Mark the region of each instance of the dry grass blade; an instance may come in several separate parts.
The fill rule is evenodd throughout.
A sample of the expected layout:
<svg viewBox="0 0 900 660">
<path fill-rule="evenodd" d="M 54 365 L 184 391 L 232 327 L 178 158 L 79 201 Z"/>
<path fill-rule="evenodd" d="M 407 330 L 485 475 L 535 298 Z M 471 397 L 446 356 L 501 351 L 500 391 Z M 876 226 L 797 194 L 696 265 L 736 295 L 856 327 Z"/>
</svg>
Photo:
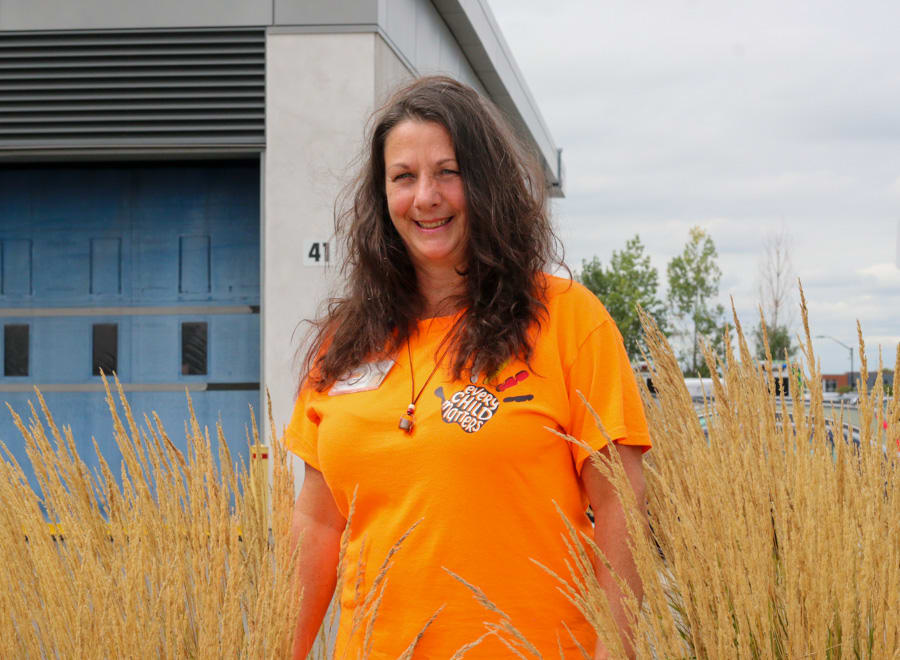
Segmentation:
<svg viewBox="0 0 900 660">
<path fill-rule="evenodd" d="M 375 625 L 387 583 L 388 572 L 393 564 L 394 557 L 399 552 L 405 541 L 414 530 L 423 522 L 421 518 L 411 525 L 391 547 L 388 551 L 373 581 L 365 595 L 360 596 L 362 585 L 365 581 L 364 575 L 365 569 L 365 540 L 360 551 L 358 562 L 355 605 L 352 619 L 347 637 L 352 638 L 365 625 L 361 649 L 363 658 L 367 658 L 371 650 Z M 343 559 L 348 541 L 350 520 L 348 516 L 348 528 L 345 532 L 339 562 L 339 584 L 341 581 Z M 344 657 L 349 650 L 349 646 L 344 652 Z"/>
<path fill-rule="evenodd" d="M 445 572 L 469 589 L 477 601 L 488 610 L 498 615 L 500 619 L 499 623 L 488 622 L 484 624 L 489 632 L 493 632 L 501 642 L 519 656 L 523 657 L 518 647 L 522 648 L 536 658 L 542 658 L 540 653 L 513 624 L 509 616 L 499 608 L 485 595 L 483 591 L 446 567 L 442 567 Z"/>
<path fill-rule="evenodd" d="M 478 646 L 487 638 L 494 635 L 495 631 L 489 630 L 473 641 L 466 644 L 459 648 L 453 655 L 450 660 L 460 660 L 468 654 L 472 650 Z"/>
<path fill-rule="evenodd" d="M 427 621 L 404 652 L 398 658 L 398 660 L 411 660 L 418 644 L 421 640 L 427 630 L 444 609 L 443 604 Z"/>
<path fill-rule="evenodd" d="M 581 644 L 564 620 L 561 623 L 569 637 L 584 660 L 591 660 L 592 656 Z M 561 640 L 557 638 L 561 659 L 563 659 L 564 653 Z"/>
</svg>

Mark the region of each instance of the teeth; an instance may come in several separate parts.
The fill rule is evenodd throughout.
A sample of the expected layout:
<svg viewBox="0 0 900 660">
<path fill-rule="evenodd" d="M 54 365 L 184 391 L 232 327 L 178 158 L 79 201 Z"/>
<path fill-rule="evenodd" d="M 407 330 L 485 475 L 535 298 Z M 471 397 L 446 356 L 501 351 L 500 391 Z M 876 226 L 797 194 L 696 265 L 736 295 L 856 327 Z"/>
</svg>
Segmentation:
<svg viewBox="0 0 900 660">
<path fill-rule="evenodd" d="M 418 221 L 417 223 L 421 228 L 431 229 L 436 228 L 448 223 L 452 218 L 445 218 L 437 221 L 429 222 Z"/>
</svg>

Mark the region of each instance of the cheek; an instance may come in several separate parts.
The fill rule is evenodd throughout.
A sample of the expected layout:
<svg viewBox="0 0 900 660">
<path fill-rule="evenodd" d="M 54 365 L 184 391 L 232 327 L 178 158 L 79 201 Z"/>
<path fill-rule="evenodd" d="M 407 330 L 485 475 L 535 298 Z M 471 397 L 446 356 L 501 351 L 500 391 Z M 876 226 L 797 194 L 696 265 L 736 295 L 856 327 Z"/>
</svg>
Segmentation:
<svg viewBox="0 0 900 660">
<path fill-rule="evenodd" d="M 447 192 L 447 198 L 454 208 L 465 212 L 467 207 L 466 198 L 463 185 L 461 181 L 460 181 Z"/>
<path fill-rule="evenodd" d="M 402 218 L 407 212 L 412 202 L 412 196 L 401 190 L 393 190 L 386 193 L 386 198 L 388 210 L 392 220 Z"/>
</svg>

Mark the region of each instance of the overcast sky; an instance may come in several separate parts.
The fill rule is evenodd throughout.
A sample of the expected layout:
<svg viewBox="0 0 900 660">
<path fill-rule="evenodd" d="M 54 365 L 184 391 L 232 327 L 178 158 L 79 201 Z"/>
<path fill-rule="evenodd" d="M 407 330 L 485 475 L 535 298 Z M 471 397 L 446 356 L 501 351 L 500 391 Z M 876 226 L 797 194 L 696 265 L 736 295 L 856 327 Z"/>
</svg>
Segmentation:
<svg viewBox="0 0 900 660">
<path fill-rule="evenodd" d="M 564 149 L 566 198 L 554 204 L 554 213 L 566 246 L 568 263 L 575 268 L 595 254 L 604 262 L 635 233 L 641 236 L 664 283 L 667 262 L 683 248 L 691 225 L 704 226 L 716 243 L 723 275 L 720 289 L 723 304 L 732 295 L 744 324 L 756 322 L 758 265 L 764 236 L 784 226 L 792 238 L 794 269 L 803 282 L 809 305 L 811 330 L 856 346 L 855 321 L 859 318 L 869 348 L 870 370 L 876 367 L 878 343 L 883 347 L 886 366 L 893 367 L 900 332 L 900 270 L 897 265 L 900 210 L 900 6 L 895 0 L 746 1 L 734 4 L 710 0 L 615 0 L 589 1 L 487 0 L 558 146 Z M 814 343 L 825 373 L 849 371 L 849 351 L 821 338 Z"/>
</svg>

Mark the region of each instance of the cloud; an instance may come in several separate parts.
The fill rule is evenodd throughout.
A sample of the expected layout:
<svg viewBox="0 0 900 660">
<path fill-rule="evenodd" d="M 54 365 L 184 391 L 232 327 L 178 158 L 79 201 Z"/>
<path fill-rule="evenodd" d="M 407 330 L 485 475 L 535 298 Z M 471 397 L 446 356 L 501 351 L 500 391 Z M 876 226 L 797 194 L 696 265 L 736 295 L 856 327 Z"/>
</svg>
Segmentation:
<svg viewBox="0 0 900 660">
<path fill-rule="evenodd" d="M 858 271 L 862 277 L 864 284 L 878 290 L 887 290 L 900 292 L 900 269 L 894 263 L 877 263 L 863 268 Z"/>
<path fill-rule="evenodd" d="M 855 337 L 857 320 L 861 324 L 863 331 L 880 335 L 897 331 L 896 309 L 900 308 L 900 295 L 862 298 L 851 291 L 844 297 L 823 299 L 816 294 L 807 291 L 807 297 L 810 320 L 816 333 L 830 334 L 839 332 L 835 329 L 841 327 L 839 334 Z"/>
<path fill-rule="evenodd" d="M 864 335 L 864 339 L 868 347 L 869 346 L 879 345 L 895 347 L 900 343 L 900 335 Z"/>
</svg>

